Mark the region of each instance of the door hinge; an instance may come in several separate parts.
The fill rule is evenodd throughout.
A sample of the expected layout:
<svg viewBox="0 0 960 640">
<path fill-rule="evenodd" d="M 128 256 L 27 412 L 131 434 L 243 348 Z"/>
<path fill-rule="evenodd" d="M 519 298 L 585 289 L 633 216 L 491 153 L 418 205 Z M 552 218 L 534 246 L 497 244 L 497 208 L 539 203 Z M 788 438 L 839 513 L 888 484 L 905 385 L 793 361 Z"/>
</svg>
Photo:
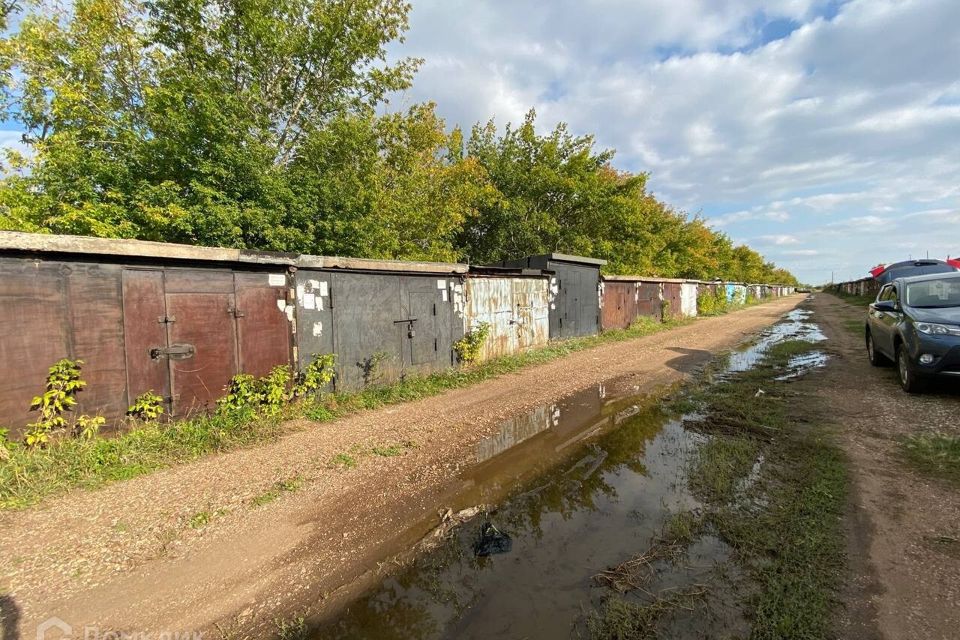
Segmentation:
<svg viewBox="0 0 960 640">
<path fill-rule="evenodd" d="M 436 337 L 434 340 L 434 344 L 435 352 L 438 351 L 438 340 Z"/>
</svg>

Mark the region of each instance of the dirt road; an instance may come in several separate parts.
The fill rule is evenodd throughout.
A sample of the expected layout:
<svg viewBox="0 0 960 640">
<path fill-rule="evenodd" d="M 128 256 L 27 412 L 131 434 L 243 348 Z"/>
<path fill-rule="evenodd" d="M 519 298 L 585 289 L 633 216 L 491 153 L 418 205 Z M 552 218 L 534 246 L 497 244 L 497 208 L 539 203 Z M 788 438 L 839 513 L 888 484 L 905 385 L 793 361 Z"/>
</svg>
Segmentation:
<svg viewBox="0 0 960 640">
<path fill-rule="evenodd" d="M 437 523 L 437 509 L 446 505 L 454 477 L 473 462 L 476 444 L 494 431 L 503 420 L 605 380 L 627 376 L 640 392 L 653 392 L 680 380 L 715 352 L 732 347 L 773 322 L 804 299 L 799 295 L 629 342 L 613 343 L 433 398 L 360 414 L 322 425 L 305 422 L 277 442 L 209 458 L 90 492 L 75 492 L 24 511 L 0 514 L 0 603 L 8 632 L 19 626 L 22 637 L 33 637 L 37 623 L 55 615 L 77 628 L 89 626 L 102 630 L 150 631 L 216 630 L 228 637 L 272 629 L 273 619 L 304 613 L 313 615 L 335 606 L 381 574 L 380 560 L 406 549 Z M 338 454 L 358 464 L 336 464 Z"/>
<path fill-rule="evenodd" d="M 868 364 L 863 343 L 864 311 L 831 295 L 817 295 L 813 303 L 814 319 L 827 336 L 832 361 L 818 380 L 818 393 L 823 402 L 816 409 L 823 419 L 837 424 L 853 468 L 853 499 L 849 521 L 849 551 L 854 579 L 844 598 L 846 609 L 840 637 L 863 638 L 949 640 L 960 636 L 960 495 L 957 488 L 914 471 L 902 459 L 900 442 L 904 436 L 934 430 L 956 435 L 960 432 L 960 387 L 955 382 L 940 384 L 923 396 L 912 396 L 900 391 L 893 368 L 873 368 Z"/>
</svg>

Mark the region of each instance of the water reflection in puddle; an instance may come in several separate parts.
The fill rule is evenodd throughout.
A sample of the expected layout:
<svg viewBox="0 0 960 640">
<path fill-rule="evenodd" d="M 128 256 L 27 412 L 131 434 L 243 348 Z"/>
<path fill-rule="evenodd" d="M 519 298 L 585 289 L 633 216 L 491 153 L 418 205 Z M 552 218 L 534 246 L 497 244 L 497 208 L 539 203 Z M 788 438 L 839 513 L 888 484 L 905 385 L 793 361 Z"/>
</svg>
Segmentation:
<svg viewBox="0 0 960 640">
<path fill-rule="evenodd" d="M 733 352 L 730 356 L 726 372 L 735 373 L 746 371 L 756 365 L 763 357 L 772 345 L 788 340 L 802 340 L 814 343 L 825 341 L 826 337 L 820 330 L 818 325 L 808 321 L 812 314 L 809 310 L 801 309 L 794 309 L 785 316 L 785 321 L 761 332 L 759 338 L 752 344 L 745 348 Z"/>
<path fill-rule="evenodd" d="M 683 417 L 670 416 L 641 396 L 628 380 L 613 380 L 502 423 L 496 434 L 476 445 L 476 462 L 456 480 L 463 485 L 457 508 L 478 504 L 500 504 L 499 509 L 456 528 L 447 542 L 387 579 L 372 593 L 351 605 L 336 622 L 318 631 L 317 638 L 563 638 L 581 628 L 585 611 L 592 610 L 610 591 L 595 585 L 593 577 L 598 571 L 620 563 L 647 548 L 672 514 L 701 506 L 687 489 L 685 469 L 705 437 L 683 427 Z M 750 628 L 730 601 L 731 589 L 714 589 L 696 613 L 668 623 L 663 631 L 673 638 L 746 636 Z M 737 573 L 726 561 L 729 551 L 721 540 L 706 535 L 691 548 L 684 567 L 657 567 L 657 589 L 698 582 L 720 570 Z M 795 310 L 752 344 L 732 354 L 722 373 L 743 371 L 756 364 L 773 344 L 793 338 L 818 342 L 826 339 L 804 310 Z M 476 558 L 474 549 L 481 523 L 487 519 L 513 538 L 510 553 Z M 797 361 L 790 372 L 817 366 L 814 361 Z M 749 482 L 758 474 L 763 461 L 758 460 Z"/>
<path fill-rule="evenodd" d="M 827 354 L 819 350 L 792 356 L 787 363 L 787 373 L 774 378 L 779 381 L 789 380 L 798 378 L 815 369 L 824 367 L 828 360 Z"/>
</svg>

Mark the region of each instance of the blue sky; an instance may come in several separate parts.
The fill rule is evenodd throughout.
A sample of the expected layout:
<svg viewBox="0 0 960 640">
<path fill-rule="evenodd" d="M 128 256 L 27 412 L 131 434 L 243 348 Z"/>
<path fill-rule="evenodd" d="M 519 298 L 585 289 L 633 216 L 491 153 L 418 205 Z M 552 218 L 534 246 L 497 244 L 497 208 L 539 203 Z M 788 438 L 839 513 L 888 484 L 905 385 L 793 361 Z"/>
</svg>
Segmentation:
<svg viewBox="0 0 960 640">
<path fill-rule="evenodd" d="M 449 124 L 471 125 L 494 116 L 499 124 L 518 120 L 533 106 L 544 129 L 566 120 L 574 132 L 595 134 L 599 145 L 618 149 L 616 164 L 625 169 L 650 172 L 650 187 L 658 196 L 691 213 L 699 212 L 716 228 L 753 247 L 809 282 L 861 277 L 873 264 L 914 257 L 960 255 L 960 12 L 958 0 L 748 1 L 742 0 L 414 0 L 407 40 L 390 48 L 393 56 L 412 55 L 427 59 L 410 90 L 396 100 L 394 107 L 433 99 Z"/>
</svg>

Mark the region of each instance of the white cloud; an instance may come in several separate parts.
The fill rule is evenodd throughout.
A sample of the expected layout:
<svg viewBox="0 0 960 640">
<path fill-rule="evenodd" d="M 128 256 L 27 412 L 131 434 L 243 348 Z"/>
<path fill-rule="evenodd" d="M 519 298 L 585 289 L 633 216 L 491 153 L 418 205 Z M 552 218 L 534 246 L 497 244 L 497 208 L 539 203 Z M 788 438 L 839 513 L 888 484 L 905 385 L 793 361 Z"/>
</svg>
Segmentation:
<svg viewBox="0 0 960 640">
<path fill-rule="evenodd" d="M 836 17 L 820 17 L 828 3 L 816 0 L 674 0 L 563 0 L 546 4 L 532 0 L 416 0 L 408 42 L 393 49 L 396 55 L 421 55 L 428 61 L 404 100 L 435 100 L 446 119 L 468 126 L 495 116 L 500 124 L 518 120 L 529 107 L 537 107 L 541 129 L 566 120 L 575 133 L 595 133 L 600 145 L 617 148 L 620 167 L 651 172 L 651 189 L 675 205 L 702 213 L 713 226 L 742 237 L 798 236 L 821 252 L 817 265 L 810 254 L 787 253 L 783 244 L 770 243 L 767 257 L 796 270 L 802 279 L 821 282 L 832 271 L 855 278 L 876 262 L 896 259 L 904 252 L 884 236 L 894 227 L 900 241 L 914 243 L 916 250 L 960 254 L 960 233 L 946 233 L 943 224 L 956 218 L 960 193 L 960 88 L 955 65 L 960 56 L 960 3 L 953 0 L 853 0 L 838 7 Z M 790 19 L 802 25 L 785 37 L 763 45 L 761 35 L 765 20 Z M 938 222 L 936 215 L 903 219 L 908 213 L 944 210 Z"/>
<path fill-rule="evenodd" d="M 756 239 L 755 244 L 763 246 L 767 246 L 772 245 L 779 246 L 799 244 L 800 240 L 794 236 L 785 234 L 778 234 L 776 235 L 769 235 L 761 236 Z"/>
<path fill-rule="evenodd" d="M 780 209 L 774 205 L 770 210 L 760 207 L 755 208 L 751 210 L 743 210 L 717 216 L 711 217 L 707 220 L 712 227 L 721 228 L 736 223 L 757 220 L 766 220 L 778 222 L 785 222 L 790 220 L 790 214 L 786 211 Z"/>
</svg>

